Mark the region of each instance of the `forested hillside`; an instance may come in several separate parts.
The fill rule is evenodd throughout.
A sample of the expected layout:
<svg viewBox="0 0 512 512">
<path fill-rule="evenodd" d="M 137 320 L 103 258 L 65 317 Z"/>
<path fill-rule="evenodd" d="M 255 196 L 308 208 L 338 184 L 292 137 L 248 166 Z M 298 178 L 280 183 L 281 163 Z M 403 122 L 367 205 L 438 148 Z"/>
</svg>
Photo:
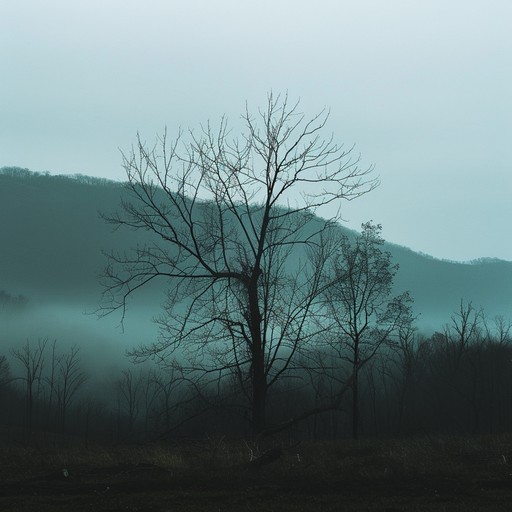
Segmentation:
<svg viewBox="0 0 512 512">
<path fill-rule="evenodd" d="M 127 196 L 123 184 L 79 176 L 73 178 L 31 173 L 25 170 L 4 168 L 0 173 L 0 397 L 4 402 L 4 423 L 17 431 L 15 425 L 23 425 L 29 434 L 38 429 L 78 434 L 105 440 L 151 438 L 183 424 L 187 433 L 223 432 L 247 433 L 243 396 L 229 388 L 230 378 L 219 380 L 215 393 L 208 385 L 202 389 L 188 377 L 180 379 L 180 367 L 131 366 L 123 354 L 127 349 L 156 342 L 159 331 L 151 319 L 160 313 L 166 283 L 145 288 L 129 303 L 123 331 L 119 312 L 98 320 L 96 313 L 102 297 L 98 277 L 106 263 L 105 251 L 122 253 L 151 240 L 148 233 L 127 229 L 115 231 L 99 215 L 112 213 Z M 415 330 L 401 332 L 361 368 L 360 401 L 361 433 L 366 435 L 395 434 L 435 431 L 497 432 L 511 423 L 509 384 L 499 384 L 510 379 L 512 291 L 512 262 L 487 260 L 471 263 L 441 261 L 394 244 L 384 244 L 400 267 L 394 281 L 395 292 L 409 291 L 414 300 Z M 313 409 L 329 404 L 341 389 L 348 389 L 346 354 L 312 348 L 291 372 L 294 378 L 277 386 L 268 407 L 272 425 L 302 412 L 299 403 Z M 301 435 L 312 437 L 336 437 L 350 435 L 350 399 L 347 393 L 336 408 L 307 418 Z M 340 226 L 340 233 L 358 236 Z M 288 382 L 301 382 L 300 386 L 289 386 Z"/>
<path fill-rule="evenodd" d="M 73 178 L 60 176 L 38 175 L 21 170 L 4 168 L 0 174 L 0 238 L 2 245 L 0 256 L 0 289 L 12 295 L 24 295 L 33 303 L 61 303 L 89 310 L 97 307 L 100 291 L 97 277 L 106 263 L 103 252 L 127 250 L 142 242 L 141 233 L 128 230 L 115 231 L 100 217 L 100 213 L 109 214 L 116 210 L 125 193 L 123 184 L 80 176 Z M 396 291 L 409 290 L 415 302 L 414 306 L 419 326 L 427 330 L 437 329 L 446 321 L 447 313 L 458 307 L 461 298 L 485 309 L 489 316 L 509 314 L 512 310 L 512 262 L 486 260 L 469 264 L 437 260 L 394 244 L 387 244 L 387 248 L 400 268 L 395 280 Z M 143 290 L 144 304 L 157 307 L 163 298 L 158 293 L 151 294 Z M 134 307 L 132 314 L 138 314 Z"/>
</svg>

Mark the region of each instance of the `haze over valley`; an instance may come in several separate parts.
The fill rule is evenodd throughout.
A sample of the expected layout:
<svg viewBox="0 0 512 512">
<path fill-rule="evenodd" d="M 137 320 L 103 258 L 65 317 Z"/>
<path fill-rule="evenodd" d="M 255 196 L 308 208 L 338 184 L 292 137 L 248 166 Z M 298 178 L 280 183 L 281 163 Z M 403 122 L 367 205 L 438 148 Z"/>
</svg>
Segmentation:
<svg viewBox="0 0 512 512">
<path fill-rule="evenodd" d="M 114 363 L 126 349 L 143 342 L 147 343 L 157 336 L 158 330 L 152 319 L 159 314 L 167 283 L 161 282 L 134 295 L 125 318 L 124 331 L 120 326 L 121 315 L 116 312 L 99 319 L 95 313 L 100 305 L 101 289 L 98 278 L 107 263 L 105 253 L 128 250 L 151 239 L 149 234 L 127 230 L 115 230 L 100 217 L 100 213 L 109 214 L 117 210 L 126 193 L 123 184 L 97 178 L 42 175 L 25 170 L 4 168 L 0 174 L 0 215 L 5 221 L 0 224 L 1 251 L 0 256 L 0 290 L 13 297 L 24 296 L 28 302 L 15 310 L 3 310 L 0 338 L 4 352 L 10 344 L 17 344 L 28 338 L 47 337 L 71 344 L 78 343 L 85 353 L 101 350 L 103 355 L 98 364 L 106 363 L 110 353 Z M 483 309 L 489 318 L 499 315 L 509 318 L 512 307 L 512 262 L 490 259 L 466 263 L 439 260 L 395 244 L 387 244 L 386 248 L 400 267 L 395 279 L 396 292 L 408 290 L 413 298 L 418 329 L 426 335 L 442 329 L 452 313 L 457 310 L 461 299 Z"/>
</svg>

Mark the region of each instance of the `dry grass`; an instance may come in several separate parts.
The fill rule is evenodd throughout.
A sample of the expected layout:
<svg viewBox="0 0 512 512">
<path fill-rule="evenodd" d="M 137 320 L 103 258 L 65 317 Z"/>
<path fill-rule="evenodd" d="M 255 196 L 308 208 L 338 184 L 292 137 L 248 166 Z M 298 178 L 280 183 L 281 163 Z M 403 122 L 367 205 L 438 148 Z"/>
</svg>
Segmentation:
<svg viewBox="0 0 512 512">
<path fill-rule="evenodd" d="M 280 460 L 270 468 L 273 472 L 284 474 L 290 471 L 312 471 L 343 477 L 357 477 L 371 479 L 395 475 L 459 477 L 474 475 L 512 474 L 512 434 L 469 437 L 442 436 L 393 440 L 329 441 L 304 441 L 294 446 L 288 446 L 283 443 L 267 443 L 267 446 L 258 447 L 244 440 L 209 439 L 168 444 L 152 444 L 121 446 L 94 446 L 88 449 L 81 447 L 60 449 L 13 446 L 0 448 L 0 478 L 6 479 L 7 474 L 15 474 L 66 467 L 108 467 L 118 465 L 150 464 L 169 469 L 184 469 L 196 471 L 222 470 L 244 465 L 267 448 L 279 444 L 283 451 Z"/>
<path fill-rule="evenodd" d="M 479 437 L 431 437 L 384 441 L 376 440 L 325 442 L 303 442 L 293 447 L 282 443 L 282 457 L 268 466 L 253 468 L 249 463 L 251 453 L 257 455 L 257 448 L 243 441 L 229 441 L 221 438 L 164 445 L 131 446 L 55 449 L 7 447 L 0 450 L 0 479 L 3 484 L 0 500 L 0 510 L 64 510 L 72 504 L 73 511 L 91 510 L 90 505 L 94 500 L 94 510 L 162 511 L 167 510 L 339 510 L 342 503 L 344 510 L 478 510 L 485 505 L 486 510 L 508 510 L 512 495 L 512 435 Z M 44 480 L 44 476 L 63 469 L 69 469 L 70 478 L 54 487 Z M 28 501 L 32 508 L 21 505 L 21 496 L 26 492 L 33 495 Z M 28 480 L 36 482 L 37 492 L 25 484 Z M 41 488 L 51 495 L 46 499 L 41 494 Z M 55 500 L 63 505 L 58 509 Z"/>
<path fill-rule="evenodd" d="M 309 463 L 317 469 L 323 468 L 326 472 L 372 480 L 382 478 L 462 478 L 509 477 L 512 472 L 512 435 L 502 435 L 471 437 L 454 437 L 444 436 L 378 441 L 374 440 L 352 441 L 333 443 L 304 443 L 302 449 L 302 460 Z"/>
</svg>

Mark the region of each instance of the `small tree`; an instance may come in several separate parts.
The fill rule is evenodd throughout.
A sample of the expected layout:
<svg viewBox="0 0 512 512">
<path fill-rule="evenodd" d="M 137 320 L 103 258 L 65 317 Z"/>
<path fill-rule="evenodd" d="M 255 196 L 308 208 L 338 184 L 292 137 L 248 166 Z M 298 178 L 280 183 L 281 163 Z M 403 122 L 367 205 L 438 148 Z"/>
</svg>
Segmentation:
<svg viewBox="0 0 512 512">
<path fill-rule="evenodd" d="M 121 378 L 117 381 L 118 399 L 118 421 L 119 423 L 118 428 L 120 431 L 121 413 L 122 411 L 126 414 L 128 425 L 128 434 L 133 435 L 135 424 L 139 416 L 143 389 L 143 375 L 141 371 L 136 376 L 130 368 L 122 371 Z"/>
<path fill-rule="evenodd" d="M 158 423 L 163 431 L 168 431 L 171 426 L 171 416 L 173 403 L 176 399 L 179 381 L 175 376 L 172 370 L 169 372 L 154 373 L 153 382 L 158 390 L 159 403 L 156 409 L 159 415 Z"/>
<path fill-rule="evenodd" d="M 181 134 L 170 144 L 165 133 L 155 146 L 149 147 L 139 138 L 136 147 L 124 159 L 131 201 L 122 202 L 122 212 L 107 218 L 113 225 L 148 231 L 154 236 L 152 241 L 128 254 L 112 254 L 104 276 L 104 314 L 120 309 L 124 315 L 127 301 L 134 292 L 157 278 L 166 278 L 170 287 L 164 313 L 160 320 L 163 329 L 160 340 L 133 352 L 135 358 L 155 357 L 167 364 L 176 351 L 188 359 L 187 367 L 196 372 L 194 377 L 234 373 L 248 401 L 254 432 L 264 430 L 266 423 L 266 403 L 268 391 L 289 367 L 298 349 L 311 335 L 311 316 L 320 293 L 321 277 L 330 254 L 320 246 L 334 234 L 334 220 L 320 221 L 313 216 L 317 209 L 329 205 L 336 211 L 343 199 L 350 200 L 374 188 L 377 182 L 367 177 L 373 168 L 361 169 L 349 151 L 320 136 L 329 115 L 323 111 L 309 120 L 284 98 L 269 95 L 267 107 L 255 117 L 248 111 L 242 116 L 246 130 L 240 139 L 231 141 L 225 118 L 216 131 L 208 123 L 199 134 L 191 132 L 187 142 Z M 308 249 L 317 253 L 313 260 L 305 257 Z"/>
<path fill-rule="evenodd" d="M 415 327 L 412 322 L 406 322 L 399 326 L 398 331 L 396 350 L 394 356 L 394 361 L 395 372 L 393 372 L 393 378 L 398 391 L 398 433 L 401 433 L 404 426 L 404 420 L 408 406 L 414 407 L 414 398 L 416 379 L 420 377 L 418 374 L 421 367 L 419 360 L 421 339 L 419 337 Z"/>
<path fill-rule="evenodd" d="M 6 356 L 0 354 L 0 393 L 11 383 L 12 379 L 9 363 L 8 362 Z"/>
<path fill-rule="evenodd" d="M 447 346 L 447 356 L 450 367 L 450 371 L 453 377 L 456 376 L 460 364 L 462 359 L 467 352 L 470 345 L 475 343 L 481 339 L 483 314 L 482 310 L 476 310 L 470 301 L 467 305 L 462 298 L 458 311 L 451 315 L 451 322 L 444 327 L 444 333 Z"/>
<path fill-rule="evenodd" d="M 65 433 L 67 414 L 76 395 L 79 390 L 87 380 L 87 376 L 80 366 L 79 347 L 73 345 L 69 351 L 58 359 L 58 379 L 56 383 L 56 392 L 58 403 L 59 416 L 62 433 Z"/>
<path fill-rule="evenodd" d="M 34 412 L 35 404 L 41 393 L 42 380 L 42 376 L 45 360 L 45 354 L 48 338 L 40 338 L 35 346 L 30 344 L 29 340 L 19 349 L 12 349 L 13 357 L 20 362 L 23 368 L 24 376 L 20 378 L 25 382 L 26 427 L 29 441 L 31 440 L 34 423 Z"/>
<path fill-rule="evenodd" d="M 372 359 L 383 345 L 391 343 L 391 337 L 399 326 L 412 322 L 410 306 L 411 299 L 407 293 L 394 297 L 391 296 L 393 280 L 399 266 L 391 264 L 391 253 L 381 250 L 384 242 L 380 235 L 381 226 L 369 222 L 362 225 L 362 233 L 352 241 L 348 236 L 344 236 L 339 253 L 332 263 L 330 281 L 324 292 L 329 321 L 331 322 L 331 332 L 335 333 L 328 341 L 337 351 L 341 359 L 348 362 L 351 370 L 352 408 L 352 433 L 354 438 L 358 438 L 359 428 L 359 373 L 362 367 Z"/>
<path fill-rule="evenodd" d="M 474 432 L 478 429 L 480 418 L 478 399 L 480 382 L 483 334 L 482 328 L 484 315 L 482 310 L 476 310 L 471 302 L 466 303 L 461 298 L 458 312 L 452 314 L 450 323 L 446 325 L 444 331 L 446 342 L 446 353 L 449 374 L 447 380 L 450 391 L 456 391 L 459 396 L 468 401 L 471 408 L 471 420 Z"/>
</svg>

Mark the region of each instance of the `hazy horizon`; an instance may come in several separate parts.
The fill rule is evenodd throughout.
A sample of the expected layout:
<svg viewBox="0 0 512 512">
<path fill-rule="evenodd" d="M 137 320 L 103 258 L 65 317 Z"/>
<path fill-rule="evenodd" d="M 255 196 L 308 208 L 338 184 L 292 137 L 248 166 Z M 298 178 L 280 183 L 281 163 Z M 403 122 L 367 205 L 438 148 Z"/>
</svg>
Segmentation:
<svg viewBox="0 0 512 512">
<path fill-rule="evenodd" d="M 493 260 L 507 262 L 512 262 L 512 258 L 510 259 L 488 256 L 481 256 L 468 260 L 456 260 L 435 255 L 431 253 L 415 249 L 399 241 L 395 241 L 385 238 L 386 243 L 406 250 L 428 258 L 449 263 L 456 263 L 469 264 Z M 18 169 L 22 171 L 28 171 L 33 175 L 42 175 L 52 177 L 60 177 L 80 180 L 81 178 L 104 179 L 113 184 L 123 185 L 127 180 L 122 178 L 117 179 L 107 178 L 79 173 L 56 173 L 46 170 L 35 171 L 31 169 L 14 166 L 0 166 L 0 173 L 5 169 Z M 342 218 L 339 222 L 340 225 L 356 232 L 361 232 L 361 226 L 349 226 Z"/>
<path fill-rule="evenodd" d="M 340 2 L 321 0 L 314 4 L 288 0 L 259 2 L 150 0 L 146 2 L 111 0 L 71 3 L 61 0 L 4 2 L 0 11 L 0 60 L 4 74 L 0 83 L 0 166 L 14 166 L 59 174 L 81 174 L 123 181 L 120 150 L 128 151 L 138 130 L 149 143 L 167 126 L 171 135 L 181 126 L 195 128 L 207 120 L 217 122 L 224 113 L 235 126 L 247 102 L 252 112 L 265 104 L 268 91 L 287 92 L 291 99 L 301 98 L 301 109 L 311 117 L 325 106 L 332 110 L 326 133 L 361 154 L 363 167 L 374 163 L 382 185 L 369 195 L 344 205 L 343 218 L 352 230 L 369 220 L 382 224 L 386 240 L 441 259 L 467 261 L 490 256 L 512 261 L 512 238 L 505 236 L 509 229 L 512 149 L 509 142 L 512 113 L 512 68 L 509 57 L 512 49 L 509 21 L 512 17 L 512 4 L 504 0 L 479 1 L 421 2 L 361 0 Z"/>
</svg>

